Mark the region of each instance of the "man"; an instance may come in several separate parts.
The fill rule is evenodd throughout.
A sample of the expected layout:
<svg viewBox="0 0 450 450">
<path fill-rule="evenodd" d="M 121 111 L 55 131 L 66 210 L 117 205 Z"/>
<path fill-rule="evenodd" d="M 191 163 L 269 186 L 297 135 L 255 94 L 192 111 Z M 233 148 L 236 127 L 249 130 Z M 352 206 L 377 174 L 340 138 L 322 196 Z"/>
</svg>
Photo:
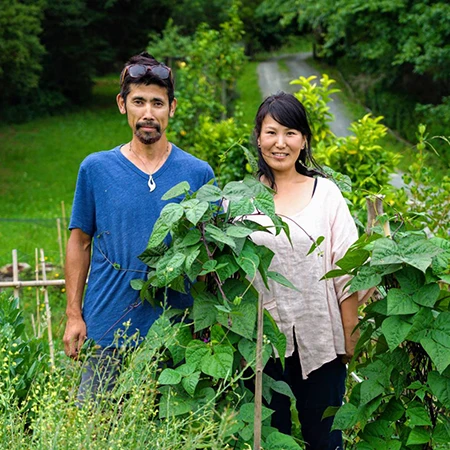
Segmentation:
<svg viewBox="0 0 450 450">
<path fill-rule="evenodd" d="M 166 203 L 161 198 L 172 186 L 186 180 L 195 191 L 214 177 L 211 166 L 181 150 L 166 138 L 166 129 L 176 110 L 177 101 L 174 97 L 174 84 L 171 69 L 157 61 L 147 53 L 141 53 L 128 60 L 121 74 L 121 89 L 116 99 L 120 113 L 126 115 L 133 134 L 131 141 L 110 150 L 91 154 L 80 165 L 70 225 L 71 234 L 68 242 L 66 263 L 67 323 L 63 340 L 66 354 L 73 358 L 77 357 L 86 338 L 92 339 L 98 349 L 84 373 L 80 387 L 79 398 L 83 399 L 87 389 L 97 390 L 103 381 L 99 375 L 102 360 L 115 355 L 115 348 L 125 342 L 118 334 L 127 327 L 126 334 L 133 337 L 133 345 L 144 338 L 153 323 L 163 311 L 139 300 L 139 293 L 131 288 L 130 281 L 136 278 L 146 279 L 147 266 L 137 258 L 146 247 L 153 226 Z M 184 308 L 191 303 L 190 296 L 170 291 L 167 304 L 177 308 Z M 105 372 L 114 377 L 116 369 L 114 365 Z M 83 302 L 83 295 L 89 269 L 89 280 Z"/>
</svg>

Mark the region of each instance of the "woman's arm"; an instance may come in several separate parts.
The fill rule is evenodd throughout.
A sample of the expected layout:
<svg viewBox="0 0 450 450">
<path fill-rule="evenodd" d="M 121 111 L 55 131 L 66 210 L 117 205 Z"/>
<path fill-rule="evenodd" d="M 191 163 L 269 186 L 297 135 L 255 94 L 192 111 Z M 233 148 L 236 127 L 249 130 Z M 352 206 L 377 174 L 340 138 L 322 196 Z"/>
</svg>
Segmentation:
<svg viewBox="0 0 450 450">
<path fill-rule="evenodd" d="M 356 345 L 360 335 L 360 329 L 354 330 L 359 321 L 358 316 L 358 293 L 356 292 L 344 299 L 340 305 L 341 317 L 343 326 L 345 341 L 345 350 L 346 354 L 341 358 L 344 363 L 348 363 L 352 359 Z"/>
</svg>

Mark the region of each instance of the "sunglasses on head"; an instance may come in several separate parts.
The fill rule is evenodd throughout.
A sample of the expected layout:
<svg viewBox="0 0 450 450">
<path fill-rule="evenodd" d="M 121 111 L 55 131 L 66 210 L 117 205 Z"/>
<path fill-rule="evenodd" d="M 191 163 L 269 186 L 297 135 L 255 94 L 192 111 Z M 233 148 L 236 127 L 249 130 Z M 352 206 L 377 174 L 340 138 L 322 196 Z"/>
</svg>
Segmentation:
<svg viewBox="0 0 450 450">
<path fill-rule="evenodd" d="M 163 64 L 154 65 L 136 64 L 131 64 L 133 65 L 126 66 L 122 72 L 120 83 L 123 84 L 125 78 L 127 74 L 132 78 L 139 78 L 143 76 L 148 72 L 150 72 L 155 76 L 163 80 L 168 79 L 171 75 L 171 69 Z"/>
</svg>

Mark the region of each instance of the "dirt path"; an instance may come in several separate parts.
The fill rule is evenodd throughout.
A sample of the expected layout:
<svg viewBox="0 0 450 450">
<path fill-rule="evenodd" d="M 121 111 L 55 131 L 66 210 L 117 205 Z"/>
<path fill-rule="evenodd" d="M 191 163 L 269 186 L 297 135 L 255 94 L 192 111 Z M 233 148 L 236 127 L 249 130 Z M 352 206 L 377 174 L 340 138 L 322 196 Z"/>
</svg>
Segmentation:
<svg viewBox="0 0 450 450">
<path fill-rule="evenodd" d="M 311 57 L 313 53 L 307 52 L 304 53 L 280 55 L 258 65 L 258 76 L 260 88 L 264 97 L 275 93 L 282 90 L 292 93 L 298 91 L 299 85 L 290 85 L 289 82 L 301 76 L 308 77 L 315 74 L 320 80 L 322 74 L 307 63 L 307 58 Z M 332 96 L 333 101 L 329 105 L 330 111 L 334 116 L 334 120 L 330 125 L 331 130 L 338 136 L 346 136 L 351 134 L 348 130 L 351 120 L 344 106 L 337 96 Z M 284 62 L 290 71 L 280 71 L 278 63 L 281 59 Z"/>
</svg>

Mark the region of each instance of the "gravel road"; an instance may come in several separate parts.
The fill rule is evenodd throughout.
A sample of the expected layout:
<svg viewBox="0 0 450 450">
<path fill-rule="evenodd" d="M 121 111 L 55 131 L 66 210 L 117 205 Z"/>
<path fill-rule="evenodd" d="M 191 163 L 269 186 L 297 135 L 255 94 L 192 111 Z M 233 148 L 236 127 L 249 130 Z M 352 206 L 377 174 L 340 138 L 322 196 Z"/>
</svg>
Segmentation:
<svg viewBox="0 0 450 450">
<path fill-rule="evenodd" d="M 307 77 L 315 74 L 319 80 L 322 74 L 307 63 L 307 58 L 312 57 L 312 53 L 306 52 L 307 53 L 288 54 L 275 57 L 258 65 L 258 73 L 259 85 L 264 98 L 281 90 L 293 93 L 299 90 L 299 85 L 290 85 L 289 82 L 302 76 Z M 348 130 L 351 120 L 346 112 L 345 107 L 336 95 L 332 96 L 333 101 L 329 103 L 330 111 L 334 116 L 334 120 L 329 126 L 336 136 L 346 136 L 351 134 Z M 282 59 L 290 71 L 280 71 L 278 63 Z"/>
</svg>

